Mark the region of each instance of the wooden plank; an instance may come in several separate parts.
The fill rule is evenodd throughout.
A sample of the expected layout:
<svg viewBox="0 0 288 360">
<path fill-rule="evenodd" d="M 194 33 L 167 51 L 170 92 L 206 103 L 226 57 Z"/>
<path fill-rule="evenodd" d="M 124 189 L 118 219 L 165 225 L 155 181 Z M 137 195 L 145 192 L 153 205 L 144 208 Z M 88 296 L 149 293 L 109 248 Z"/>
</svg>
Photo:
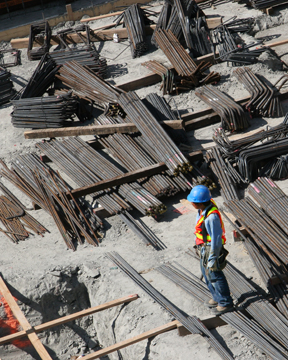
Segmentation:
<svg viewBox="0 0 288 360">
<path fill-rule="evenodd" d="M 288 274 L 279 274 L 278 276 L 274 276 L 270 278 L 268 282 L 269 282 L 269 284 L 274 286 L 275 285 L 283 283 L 283 281 L 287 283 L 288 283 Z"/>
<path fill-rule="evenodd" d="M 200 320 L 208 330 L 214 329 L 221 326 L 227 325 L 227 324 L 221 317 L 217 316 L 213 316 L 205 319 L 202 319 Z M 181 336 L 191 335 L 190 331 L 185 328 L 180 322 L 177 323 L 178 335 Z"/>
<path fill-rule="evenodd" d="M 156 164 L 143 168 L 132 171 L 112 178 L 107 180 L 100 181 L 96 183 L 87 186 L 72 190 L 71 193 L 75 199 L 92 193 L 110 188 L 121 185 L 127 183 L 135 181 L 142 178 L 147 177 L 158 174 L 168 169 L 165 163 L 161 161 L 161 163 Z M 66 193 L 67 197 L 70 198 L 70 193 Z"/>
<path fill-rule="evenodd" d="M 32 327 L 22 312 L 20 308 L 7 287 L 2 277 L 0 275 L 0 291 L 4 297 L 8 304 L 15 317 L 16 317 L 23 329 L 26 333 L 28 337 L 35 349 L 38 353 L 42 360 L 52 360 L 52 359 L 43 345 Z"/>
<path fill-rule="evenodd" d="M 74 19 L 73 13 L 72 6 L 71 4 L 67 4 L 66 7 L 67 14 L 68 18 L 69 21 L 73 21 Z"/>
<path fill-rule="evenodd" d="M 85 356 L 80 360 L 90 360 L 99 358 L 121 349 L 139 342 L 149 338 L 160 334 L 177 328 L 177 320 L 175 320 L 171 322 L 153 329 L 136 336 L 113 345 Z"/>
<path fill-rule="evenodd" d="M 119 39 L 127 39 L 127 28 L 113 28 L 115 29 L 98 30 L 100 31 L 91 32 L 90 37 L 91 41 L 95 42 L 109 40 L 113 40 L 113 34 L 118 34 Z M 28 47 L 29 38 L 27 36 L 26 38 L 16 39 L 11 39 L 11 47 L 19 49 Z M 78 43 L 82 42 L 81 38 L 75 33 L 67 34 L 65 41 L 72 44 Z M 155 29 L 156 25 L 151 25 L 145 26 L 145 31 L 146 35 L 151 35 Z M 51 45 L 57 45 L 61 42 L 57 36 L 51 36 Z M 38 46 L 43 44 L 44 40 L 42 38 L 37 40 L 32 46 Z M 82 36 L 86 36 L 86 32 L 81 32 Z"/>
<path fill-rule="evenodd" d="M 218 15 L 207 15 L 205 16 L 206 20 L 207 26 L 209 29 L 213 29 L 218 26 L 222 24 L 222 17 Z"/>
<path fill-rule="evenodd" d="M 88 135 L 106 135 L 116 133 L 125 133 L 138 132 L 137 126 L 132 123 L 126 123 L 122 124 L 111 124 L 103 125 L 81 126 L 75 126 L 59 128 L 29 130 L 24 132 L 24 137 L 27 139 L 48 138 L 59 137 L 73 136 Z M 165 128 L 182 129 L 183 125 L 181 120 L 167 120 L 159 123 Z"/>
<path fill-rule="evenodd" d="M 41 332 L 53 327 L 61 325 L 79 318 L 93 314 L 119 305 L 137 300 L 140 297 L 136 294 L 132 294 L 134 295 L 130 295 L 93 307 L 63 317 L 35 326 L 34 327 L 34 331 L 37 333 Z M 0 338 L 0 345 L 14 340 L 19 339 L 27 335 L 25 331 L 19 331 L 19 332 L 5 336 Z"/>
<path fill-rule="evenodd" d="M 161 81 L 161 76 L 157 74 L 151 73 L 150 74 L 143 76 L 139 78 L 122 84 L 116 85 L 119 88 L 127 92 L 129 91 L 133 91 L 141 88 L 144 87 L 152 85 Z"/>
</svg>

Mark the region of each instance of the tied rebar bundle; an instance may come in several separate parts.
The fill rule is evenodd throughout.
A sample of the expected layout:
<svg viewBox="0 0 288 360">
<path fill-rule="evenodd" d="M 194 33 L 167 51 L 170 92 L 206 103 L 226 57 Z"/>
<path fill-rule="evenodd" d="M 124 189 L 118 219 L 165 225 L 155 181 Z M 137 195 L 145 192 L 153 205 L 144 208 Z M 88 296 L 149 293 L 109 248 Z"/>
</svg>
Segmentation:
<svg viewBox="0 0 288 360">
<path fill-rule="evenodd" d="M 0 67 L 0 105 L 5 103 L 9 102 L 15 93 L 14 86 L 13 88 L 13 83 L 10 79 L 11 75 L 10 71 Z"/>
<path fill-rule="evenodd" d="M 288 3 L 287 2 L 287 0 L 249 0 L 249 4 L 250 2 L 252 6 L 257 9 L 266 9 L 271 7 L 275 7 L 280 5 Z"/>
<path fill-rule="evenodd" d="M 182 153 L 173 142 L 152 114 L 143 103 L 136 93 L 132 92 L 125 94 L 121 94 L 118 101 L 122 108 L 125 109 L 127 116 L 137 127 L 144 139 L 150 146 L 157 157 L 158 162 L 165 162 L 169 170 L 176 175 L 178 175 L 180 171 L 185 173 L 193 169 L 191 165 Z"/>
<path fill-rule="evenodd" d="M 95 73 L 95 74 L 103 79 L 106 75 L 107 67 L 107 62 L 105 58 L 100 58 L 100 55 L 96 49 L 94 45 L 85 45 L 84 47 L 76 49 L 70 49 L 54 51 L 49 54 L 49 58 L 53 60 L 56 66 L 62 65 L 70 61 L 77 61 L 81 66 L 86 66 Z"/>
<path fill-rule="evenodd" d="M 160 91 L 162 88 L 163 95 L 168 94 L 172 94 L 176 85 L 175 82 L 175 78 L 173 70 L 167 68 L 162 64 L 158 62 L 155 60 L 150 60 L 140 65 L 144 66 L 153 72 L 161 76 L 162 80 L 161 86 L 160 87 Z"/>
<path fill-rule="evenodd" d="M 212 37 L 214 56 L 215 60 L 219 59 L 219 58 L 223 61 L 231 62 L 232 64 L 237 66 L 253 64 L 257 62 L 259 57 L 262 52 L 266 51 L 266 47 L 262 47 L 258 49 L 251 50 L 249 49 L 260 44 L 262 42 L 257 42 L 247 45 L 246 46 L 240 38 L 241 44 L 238 43 L 235 38 L 236 35 L 229 31 L 229 28 L 225 25 L 220 25 L 211 31 L 211 39 Z M 218 54 L 215 53 L 217 48 Z"/>
<path fill-rule="evenodd" d="M 51 36 L 52 32 L 48 22 L 47 21 L 43 21 L 31 26 L 30 29 L 29 40 L 27 53 L 29 61 L 30 60 L 37 60 L 41 59 L 42 56 L 49 52 Z M 33 48 L 33 44 L 36 39 L 36 37 L 39 37 L 40 35 L 43 39 L 43 44 L 41 47 Z"/>
<path fill-rule="evenodd" d="M 21 128 L 31 128 L 35 129 L 40 128 L 57 128 L 69 125 L 74 119 L 75 115 L 78 111 L 80 105 L 78 97 L 73 95 L 70 92 L 65 95 L 57 96 L 28 98 L 16 100 L 12 100 L 13 106 L 13 112 L 11 113 L 13 126 Z"/>
<path fill-rule="evenodd" d="M 99 243 L 97 231 L 100 227 L 96 218 L 90 212 L 88 221 L 87 214 L 80 201 L 74 198 L 69 187 L 60 176 L 50 169 L 35 156 L 30 154 L 18 158 L 12 165 L 11 171 L 2 160 L 1 162 L 2 168 L 1 175 L 11 182 L 23 192 L 36 204 L 50 214 L 53 218 L 63 238 L 65 243 L 69 249 L 76 250 L 73 240 L 77 240 L 79 244 L 83 244 L 83 238 L 85 238 L 89 244 L 96 246 Z"/>
<path fill-rule="evenodd" d="M 191 53 L 194 58 L 202 56 L 209 54 L 213 51 L 212 46 L 210 39 L 210 33 L 204 16 L 202 17 L 198 17 L 190 21 L 190 32 L 191 40 L 192 44 Z"/>
<path fill-rule="evenodd" d="M 70 88 L 80 97 L 87 100 L 95 103 L 94 105 L 99 108 L 103 110 L 107 107 L 109 103 L 117 103 L 121 90 L 106 82 L 94 73 L 92 70 L 85 66 L 80 65 L 77 61 L 70 61 L 63 64 L 59 70 L 56 77 L 61 80 L 63 84 Z"/>
<path fill-rule="evenodd" d="M 236 131 L 246 129 L 249 125 L 248 117 L 248 113 L 243 110 L 243 108 L 228 96 L 215 87 L 209 86 L 203 86 L 195 91 L 196 96 L 197 96 L 207 104 L 220 116 L 221 120 L 221 127 L 226 130 L 232 131 Z"/>
<path fill-rule="evenodd" d="M 0 231 L 6 235 L 12 242 L 17 243 L 24 240 L 29 237 L 31 233 L 27 229 L 31 230 L 37 234 L 42 236 L 48 230 L 43 226 L 33 217 L 28 213 L 26 208 L 0 181 L 0 186 L 1 192 L 5 194 L 5 196 L 0 196 L 0 220 L 7 230 L 0 229 Z"/>
<path fill-rule="evenodd" d="M 130 46 L 132 57 L 133 58 L 139 57 L 143 55 L 148 49 L 148 45 L 146 40 L 144 20 L 143 10 L 140 8 L 139 4 L 133 4 L 127 8 L 124 12 L 124 23 L 127 30 L 128 38 L 130 42 Z"/>
<path fill-rule="evenodd" d="M 283 230 L 272 220 L 271 220 L 267 214 L 252 201 L 250 197 L 242 200 L 236 200 L 228 201 L 225 205 L 229 210 L 247 230 L 259 247 L 261 247 L 272 260 L 279 266 L 280 266 L 279 258 L 284 264 L 288 264 L 288 249 L 287 236 Z"/>
<path fill-rule="evenodd" d="M 214 141 L 218 146 L 225 157 L 229 157 L 231 159 L 235 159 L 240 151 L 251 147 L 261 141 L 264 145 L 265 142 L 270 140 L 275 141 L 287 137 L 288 131 L 288 115 L 286 115 L 282 123 L 266 130 L 265 131 L 261 130 L 255 134 L 236 140 L 230 141 L 230 140 L 222 129 L 218 128 L 215 132 L 212 137 Z"/>
<path fill-rule="evenodd" d="M 56 140 L 44 143 L 39 143 L 35 146 L 39 148 L 72 179 L 80 186 L 86 186 L 104 180 L 123 175 L 124 172 L 114 165 L 111 161 L 107 159 L 99 152 L 93 149 L 84 141 L 80 138 L 69 138 L 61 142 Z M 118 189 L 109 189 L 92 194 L 103 207 L 112 214 L 119 213 L 125 210 L 131 210 L 130 204 L 140 211 L 143 215 L 156 216 L 163 213 L 167 210 L 166 206 L 146 190 L 137 182 L 120 185 Z"/>
<path fill-rule="evenodd" d="M 270 86 L 267 81 L 268 80 L 262 81 L 257 75 L 252 72 L 250 68 L 245 67 L 243 68 L 234 69 L 233 73 L 237 80 L 242 83 L 244 87 L 251 95 L 250 99 L 245 106 L 246 108 L 252 115 L 257 116 L 259 115 L 271 117 L 277 117 L 282 116 L 282 107 L 278 97 L 279 93 L 278 89 L 274 86 Z"/>
<path fill-rule="evenodd" d="M 217 340 L 212 334 L 196 316 L 190 316 L 183 311 L 178 308 L 170 301 L 160 293 L 148 282 L 116 252 L 111 252 L 106 254 L 109 259 L 117 266 L 150 296 L 161 306 L 179 321 L 180 321 L 185 328 L 192 333 L 201 335 L 214 349 L 219 355 L 223 359 L 228 360 L 232 360 L 233 358 L 226 350 Z"/>
<path fill-rule="evenodd" d="M 221 194 L 226 201 L 237 199 L 239 199 L 239 195 L 238 193 L 236 184 L 233 179 L 229 173 L 234 170 L 232 166 L 229 167 L 230 172 L 228 171 L 227 167 L 231 164 L 227 161 L 227 162 L 222 158 L 221 153 L 218 147 L 213 147 L 212 149 L 207 151 L 205 155 L 205 159 L 210 166 L 213 172 L 216 176 L 221 189 Z"/>
<path fill-rule="evenodd" d="M 46 53 L 41 59 L 34 72 L 30 78 L 26 86 L 22 88 L 18 94 L 16 95 L 15 99 L 24 98 L 41 97 L 46 91 L 53 83 L 55 78 L 55 74 L 56 74 L 60 66 L 56 66 L 53 60 L 48 57 L 50 56 Z"/>
<path fill-rule="evenodd" d="M 167 57 L 175 69 L 179 76 L 183 77 L 181 83 L 183 87 L 188 89 L 190 88 L 199 86 L 201 84 L 206 84 L 218 82 L 220 79 L 219 73 L 212 72 L 210 73 L 205 72 L 213 65 L 211 63 L 203 61 L 197 66 L 189 54 L 185 50 L 173 33 L 169 29 L 168 31 L 159 29 L 155 35 L 156 42 Z"/>
<path fill-rule="evenodd" d="M 268 178 L 259 178 L 249 185 L 247 191 L 250 197 L 262 207 L 262 208 L 288 236 L 288 216 L 286 211 L 288 204 L 288 198 L 284 192 L 279 188 L 275 182 Z"/>
</svg>

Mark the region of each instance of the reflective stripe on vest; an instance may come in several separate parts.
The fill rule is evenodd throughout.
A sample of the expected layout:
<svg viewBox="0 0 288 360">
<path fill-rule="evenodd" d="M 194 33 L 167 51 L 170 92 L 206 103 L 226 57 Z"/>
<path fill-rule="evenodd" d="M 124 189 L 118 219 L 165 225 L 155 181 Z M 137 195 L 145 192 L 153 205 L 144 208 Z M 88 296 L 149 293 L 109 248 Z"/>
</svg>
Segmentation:
<svg viewBox="0 0 288 360">
<path fill-rule="evenodd" d="M 199 219 L 196 225 L 194 234 L 196 235 L 196 245 L 204 244 L 202 229 L 203 224 L 204 220 L 204 215 L 202 215 Z M 225 230 L 221 215 L 213 199 L 211 199 L 211 201 L 214 205 L 208 212 L 206 218 L 210 215 L 210 214 L 215 213 L 219 216 L 220 221 L 222 230 L 222 243 L 223 245 L 226 243 Z M 206 237 L 207 242 L 211 242 L 211 237 L 207 232 L 207 239 Z"/>
</svg>

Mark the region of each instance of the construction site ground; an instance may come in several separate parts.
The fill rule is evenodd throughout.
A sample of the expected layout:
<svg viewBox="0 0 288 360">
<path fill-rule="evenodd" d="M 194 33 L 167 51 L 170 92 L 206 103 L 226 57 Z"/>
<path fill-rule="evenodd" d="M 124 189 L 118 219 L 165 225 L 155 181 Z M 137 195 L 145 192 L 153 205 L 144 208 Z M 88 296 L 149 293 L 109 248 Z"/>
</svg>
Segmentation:
<svg viewBox="0 0 288 360">
<path fill-rule="evenodd" d="M 197 316 L 201 319 L 211 316 L 210 311 L 159 273 L 156 268 L 166 262 L 176 261 L 200 277 L 199 263 L 185 252 L 194 245 L 194 226 L 196 210 L 180 201 L 186 198 L 187 192 L 163 200 L 169 209 L 157 221 L 149 217 L 140 217 L 167 247 L 159 252 L 139 240 L 117 216 L 105 219 L 105 234 L 98 248 L 87 244 L 79 245 L 75 252 L 67 249 L 52 218 L 42 209 L 30 213 L 50 231 L 42 237 L 36 235 L 16 245 L 1 233 L 0 270 L 3 277 L 11 287 L 11 291 L 32 326 L 93 306 L 131 294 L 137 293 L 140 297 L 136 302 L 106 310 L 44 332 L 38 335 L 53 359 L 68 360 L 73 355 L 88 354 L 101 347 L 105 347 L 174 320 L 171 316 L 157 304 L 105 256 L 105 252 L 116 251 L 159 291 L 186 313 Z M 203 338 L 197 335 L 179 336 L 176 329 L 166 333 L 125 348 L 100 359 L 148 360 L 221 359 Z M 150 73 L 141 63 L 153 59 L 169 65 L 162 51 L 151 46 L 147 54 L 139 58 L 132 59 L 128 41 L 117 43 L 107 41 L 94 44 L 108 62 L 108 80 L 117 85 Z M 214 8 L 209 7 L 203 11 L 208 15 L 222 15 L 224 21 L 235 15 L 242 17 L 256 17 L 255 38 L 274 36 L 275 41 L 286 39 L 288 32 L 288 8 L 282 7 L 276 8 L 271 16 L 236 2 L 224 2 Z M 41 140 L 24 140 L 23 129 L 12 127 L 10 114 L 13 105 L 7 104 L 0 108 L 0 157 L 8 164 L 19 155 L 37 151 L 34 144 Z M 226 324 L 212 331 L 219 341 L 239 360 L 264 360 L 269 358 L 246 338 Z M 229 261 L 257 284 L 265 288 L 241 241 L 234 242 L 231 226 L 225 221 Z M 216 86 L 236 99 L 249 95 L 232 75 L 234 68 L 224 63 L 219 63 L 210 69 L 221 73 L 221 80 Z M 202 110 L 207 106 L 191 91 L 175 96 L 164 95 L 172 107 L 182 112 Z M 279 70 L 278 60 L 264 52 L 257 64 L 251 66 L 254 72 L 264 76 L 273 83 L 285 72 Z M 10 68 L 14 85 L 17 90 L 26 84 L 38 63 L 27 60 L 26 49 L 21 52 L 22 65 Z M 0 359 L 5 360 L 30 360 L 39 358 L 32 347 L 22 347 L 21 341 L 17 346 L 10 344 L 0 346 Z M 192 149 L 198 149 L 211 142 L 213 131 L 219 124 L 188 132 Z M 284 118 L 272 119 L 251 119 L 251 126 L 247 131 L 280 123 Z M 137 90 L 138 96 L 143 97 L 152 91 L 161 94 L 160 83 Z M 112 23 L 112 17 L 88 23 L 93 28 Z M 2 181 L 30 208 L 31 202 L 19 191 Z M 219 207 L 223 207 L 223 200 L 218 190 L 214 190 L 212 194 Z M 1 325 L 1 318 L 5 309 L 1 305 L 0 312 L 0 337 L 7 333 Z M 274 49 L 280 55 L 287 53 L 287 44 Z M 288 181 L 280 181 L 278 185 L 288 193 Z M 288 100 L 283 103 L 285 114 L 288 109 Z M 161 3 L 151 3 L 159 10 Z M 10 43 L 1 43 L 2 48 L 8 47 Z M 252 36 L 246 36 L 247 41 L 254 41 Z M 288 63 L 288 54 L 281 58 Z M 88 140 L 94 137 L 83 137 Z M 136 219 L 139 214 L 134 212 Z"/>
</svg>

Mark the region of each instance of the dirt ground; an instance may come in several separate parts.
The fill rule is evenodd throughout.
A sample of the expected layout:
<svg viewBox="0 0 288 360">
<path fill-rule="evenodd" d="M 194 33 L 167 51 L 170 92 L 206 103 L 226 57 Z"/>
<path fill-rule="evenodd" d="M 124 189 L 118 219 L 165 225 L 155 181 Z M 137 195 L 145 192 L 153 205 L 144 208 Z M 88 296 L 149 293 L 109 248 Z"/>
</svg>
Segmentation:
<svg viewBox="0 0 288 360">
<path fill-rule="evenodd" d="M 105 235 L 99 247 L 86 244 L 79 246 L 75 252 L 67 249 L 51 217 L 41 209 L 30 213 L 50 231 L 43 236 L 34 236 L 16 245 L 0 234 L 0 272 L 8 283 L 22 310 L 33 326 L 71 313 L 134 293 L 139 294 L 139 299 L 125 306 L 119 306 L 41 333 L 39 337 L 53 359 L 68 360 L 73 355 L 87 354 L 171 321 L 172 317 L 117 268 L 105 255 L 107 251 L 116 251 L 150 282 L 154 287 L 185 312 L 203 319 L 210 316 L 210 311 L 159 273 L 156 268 L 166 262 L 176 261 L 200 277 L 200 269 L 197 261 L 186 253 L 194 244 L 193 232 L 196 211 L 190 206 L 184 207 L 180 200 L 186 198 L 187 193 L 181 193 L 174 197 L 163 199 L 169 210 L 157 221 L 149 217 L 140 217 L 167 247 L 163 250 L 157 251 L 141 242 L 117 216 L 105 219 Z M 189 359 L 202 360 L 207 359 L 216 360 L 220 358 L 201 336 L 195 335 L 180 337 L 175 329 L 102 358 L 114 360 L 180 360 Z M 151 46 L 148 53 L 140 58 L 132 59 L 128 42 L 115 43 L 108 41 L 95 44 L 108 64 L 108 80 L 117 85 L 150 73 L 140 63 L 154 58 L 164 63 L 168 62 L 162 51 Z M 224 2 L 214 8 L 208 8 L 203 11 L 208 15 L 222 14 L 224 21 L 235 15 L 256 18 L 255 39 L 274 35 L 276 41 L 287 37 L 288 9 L 283 6 L 276 9 L 271 17 L 236 2 Z M 8 164 L 19 155 L 37 151 L 35 145 L 39 140 L 24 140 L 23 129 L 14 128 L 11 123 L 11 103 L 0 107 L 0 157 Z M 219 341 L 239 360 L 263 360 L 269 358 L 246 338 L 227 324 L 212 331 Z M 265 288 L 242 243 L 233 241 L 231 225 L 225 223 L 228 240 L 229 261 L 259 285 Z M 234 68 L 224 63 L 212 66 L 211 70 L 220 72 L 222 78 L 217 87 L 235 98 L 240 98 L 248 94 L 232 75 Z M 177 96 L 165 96 L 172 106 L 182 112 L 202 110 L 207 106 L 190 91 Z M 0 347 L 0 359 L 5 360 L 25 360 L 38 359 L 32 347 L 8 344 Z M 15 87 L 18 91 L 27 81 L 38 63 L 27 60 L 26 50 L 22 49 L 22 65 L 10 68 Z M 200 148 L 206 142 L 210 142 L 213 130 L 220 124 L 189 132 L 188 137 L 194 149 Z M 271 69 L 271 64 L 265 57 L 263 61 L 251 66 L 252 70 L 275 82 L 284 72 Z M 284 118 L 274 119 L 252 119 L 249 130 L 279 123 Z M 137 90 L 138 96 L 143 97 L 152 92 L 160 94 L 160 84 Z M 30 201 L 15 188 L 9 187 L 18 198 L 30 207 Z M 88 23 L 93 29 L 113 20 L 109 18 Z M 224 201 L 216 189 L 212 194 L 217 204 L 222 207 Z M 286 54 L 287 45 L 274 48 L 279 55 Z M 278 183 L 284 191 L 288 191 L 288 181 Z M 0 323 L 0 337 L 7 333 Z M 285 113 L 288 109 L 288 102 L 283 102 Z M 4 310 L 3 305 L 0 309 L 0 320 Z M 288 62 L 288 54 L 281 59 Z M 139 214 L 135 210 L 134 216 L 139 219 Z M 2 43 L 3 49 L 10 44 Z M 253 41 L 253 37 L 249 35 L 249 41 Z M 87 140 L 93 137 L 83 137 Z"/>
</svg>

